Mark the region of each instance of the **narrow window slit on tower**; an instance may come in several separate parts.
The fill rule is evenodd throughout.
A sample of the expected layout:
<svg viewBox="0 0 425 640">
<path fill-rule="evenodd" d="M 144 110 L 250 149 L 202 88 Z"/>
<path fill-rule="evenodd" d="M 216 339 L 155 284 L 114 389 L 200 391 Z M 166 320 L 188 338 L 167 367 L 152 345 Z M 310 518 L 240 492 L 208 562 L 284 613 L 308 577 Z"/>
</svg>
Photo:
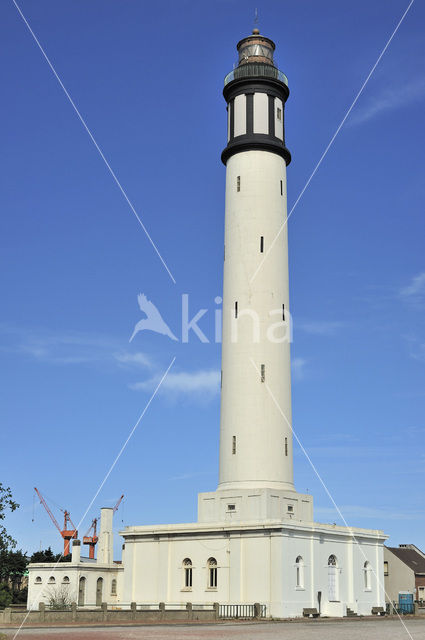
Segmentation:
<svg viewBox="0 0 425 640">
<path fill-rule="evenodd" d="M 285 439 L 285 456 L 288 456 L 288 440 L 286 436 Z"/>
<path fill-rule="evenodd" d="M 233 436 L 232 439 L 232 455 L 235 455 L 236 453 L 236 436 Z"/>
<path fill-rule="evenodd" d="M 237 176 L 237 192 L 240 192 L 241 188 L 241 180 L 240 176 Z"/>
<path fill-rule="evenodd" d="M 286 305 L 282 304 L 282 320 L 285 321 L 285 306 Z"/>
<path fill-rule="evenodd" d="M 264 251 L 264 238 L 262 235 L 260 238 L 260 252 L 263 253 Z"/>
<path fill-rule="evenodd" d="M 239 302 L 235 301 L 235 318 L 239 317 L 238 316 L 238 303 Z"/>
<path fill-rule="evenodd" d="M 277 110 L 277 119 L 280 120 L 282 119 L 282 109 L 278 107 Z"/>
<path fill-rule="evenodd" d="M 265 364 L 261 364 L 261 373 L 260 378 L 262 383 L 266 382 L 265 381 Z"/>
<path fill-rule="evenodd" d="M 282 196 L 283 194 L 283 180 L 280 180 L 280 190 Z"/>
</svg>

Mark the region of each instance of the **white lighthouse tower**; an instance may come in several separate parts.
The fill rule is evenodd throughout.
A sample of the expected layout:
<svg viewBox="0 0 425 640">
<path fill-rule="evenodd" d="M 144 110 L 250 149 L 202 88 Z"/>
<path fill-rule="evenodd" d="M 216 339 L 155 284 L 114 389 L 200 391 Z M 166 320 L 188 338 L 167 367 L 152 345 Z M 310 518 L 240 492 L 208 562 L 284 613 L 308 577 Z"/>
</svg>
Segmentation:
<svg viewBox="0 0 425 640">
<path fill-rule="evenodd" d="M 223 309 L 222 384 L 219 488 L 267 488 L 293 490 L 290 363 L 288 316 L 289 309 L 287 227 L 279 234 L 286 219 L 286 166 L 291 161 L 284 139 L 284 106 L 289 93 L 286 77 L 273 65 L 274 43 L 254 29 L 253 35 L 238 42 L 239 66 L 225 78 L 224 96 L 228 104 L 228 144 L 222 155 L 226 168 L 225 245 Z M 267 251 L 278 235 L 277 241 L 263 263 Z"/>
<path fill-rule="evenodd" d="M 296 494 L 293 482 L 288 265 L 286 168 L 292 158 L 285 145 L 284 122 L 285 103 L 289 95 L 287 77 L 273 64 L 274 43 L 254 29 L 253 34 L 238 43 L 239 64 L 226 76 L 223 94 L 227 102 L 228 120 L 227 145 L 221 156 L 226 168 L 225 237 L 223 303 L 223 323 L 219 484 L 216 503 L 213 508 L 210 493 L 204 505 L 205 493 L 200 496 L 200 519 L 204 519 L 210 510 L 208 519 L 226 516 L 236 520 L 286 516 L 292 519 L 312 520 L 312 500 L 310 496 Z"/>
</svg>

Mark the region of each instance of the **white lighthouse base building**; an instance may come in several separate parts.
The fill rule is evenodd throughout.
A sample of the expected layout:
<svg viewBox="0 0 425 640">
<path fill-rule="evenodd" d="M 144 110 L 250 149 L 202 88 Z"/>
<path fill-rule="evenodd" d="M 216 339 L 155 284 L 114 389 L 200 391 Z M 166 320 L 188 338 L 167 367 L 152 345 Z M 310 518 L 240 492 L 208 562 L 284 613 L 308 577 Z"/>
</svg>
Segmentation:
<svg viewBox="0 0 425 640">
<path fill-rule="evenodd" d="M 53 571 L 52 564 L 29 564 L 29 605 L 36 609 L 39 602 L 49 603 L 49 598 L 57 589 L 69 591 L 70 598 L 81 607 L 91 608 L 104 602 L 113 607 L 128 607 L 131 602 L 142 604 L 164 603 L 172 605 L 191 603 L 210 605 L 214 603 L 234 605 L 260 603 L 263 616 L 277 618 L 302 617 L 306 609 L 316 609 L 320 615 L 342 617 L 351 611 L 359 615 L 371 615 L 373 607 L 385 607 L 383 580 L 383 545 L 386 538 L 382 531 L 337 526 L 312 522 L 312 496 L 262 489 L 258 491 L 221 491 L 199 494 L 199 519 L 197 523 L 126 527 L 120 533 L 126 542 L 121 562 L 113 562 L 110 556 L 112 549 L 112 522 L 105 545 L 96 562 L 80 558 L 79 544 L 74 546 L 72 563 L 60 563 Z"/>
<path fill-rule="evenodd" d="M 199 522 L 188 524 L 126 527 L 121 533 L 125 540 L 125 558 L 122 599 L 126 602 L 181 602 L 233 604 L 262 604 L 265 616 L 275 618 L 302 617 L 305 609 L 314 609 L 326 616 L 346 616 L 349 609 L 360 615 L 371 615 L 372 607 L 384 606 L 383 573 L 383 544 L 386 537 L 381 530 L 355 529 L 313 522 L 311 496 L 287 492 L 283 495 L 269 490 L 254 492 L 218 492 L 199 495 Z M 210 519 L 217 514 L 221 519 Z"/>
</svg>

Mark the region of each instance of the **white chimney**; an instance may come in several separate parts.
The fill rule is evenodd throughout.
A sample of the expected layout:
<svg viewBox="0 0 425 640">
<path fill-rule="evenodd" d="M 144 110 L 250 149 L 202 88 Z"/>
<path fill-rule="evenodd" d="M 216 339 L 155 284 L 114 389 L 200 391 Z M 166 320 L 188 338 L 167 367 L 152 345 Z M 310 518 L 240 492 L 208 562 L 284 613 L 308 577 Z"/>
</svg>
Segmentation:
<svg viewBox="0 0 425 640">
<path fill-rule="evenodd" d="M 80 562 L 81 552 L 81 544 L 80 540 L 74 539 L 72 543 L 72 563 L 78 563 Z"/>
<path fill-rule="evenodd" d="M 100 530 L 98 543 L 97 562 L 103 564 L 112 564 L 113 560 L 113 508 L 102 508 L 101 511 Z"/>
</svg>

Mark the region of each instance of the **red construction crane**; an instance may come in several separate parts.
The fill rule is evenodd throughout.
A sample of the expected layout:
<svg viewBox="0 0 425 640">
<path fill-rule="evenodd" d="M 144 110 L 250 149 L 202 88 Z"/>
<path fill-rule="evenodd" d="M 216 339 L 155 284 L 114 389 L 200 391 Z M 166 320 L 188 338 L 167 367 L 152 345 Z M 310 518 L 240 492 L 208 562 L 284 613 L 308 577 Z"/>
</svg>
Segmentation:
<svg viewBox="0 0 425 640">
<path fill-rule="evenodd" d="M 98 541 L 98 536 L 96 535 L 97 523 L 98 519 L 95 518 L 87 532 L 83 538 L 83 544 L 89 545 L 89 558 L 94 559 L 95 557 L 95 546 Z M 89 535 L 91 531 L 92 531 L 92 535 Z"/>
<path fill-rule="evenodd" d="M 95 547 L 98 541 L 97 530 L 97 526 L 98 518 L 94 518 L 92 522 L 90 527 L 87 532 L 83 538 L 83 544 L 89 545 L 89 559 L 95 559 Z M 118 501 L 113 509 L 113 514 L 117 511 L 123 498 L 124 498 L 124 494 L 122 494 Z"/>
<path fill-rule="evenodd" d="M 43 497 L 36 487 L 34 489 L 42 504 L 56 527 L 64 540 L 64 549 L 63 556 L 69 555 L 70 551 L 69 547 L 71 539 L 77 539 L 78 535 L 78 532 L 76 528 L 71 519 L 70 514 L 67 510 L 62 510 L 64 514 L 64 527 L 65 528 L 61 529 L 58 523 Z M 72 526 L 72 530 L 68 526 L 68 522 Z"/>
</svg>

